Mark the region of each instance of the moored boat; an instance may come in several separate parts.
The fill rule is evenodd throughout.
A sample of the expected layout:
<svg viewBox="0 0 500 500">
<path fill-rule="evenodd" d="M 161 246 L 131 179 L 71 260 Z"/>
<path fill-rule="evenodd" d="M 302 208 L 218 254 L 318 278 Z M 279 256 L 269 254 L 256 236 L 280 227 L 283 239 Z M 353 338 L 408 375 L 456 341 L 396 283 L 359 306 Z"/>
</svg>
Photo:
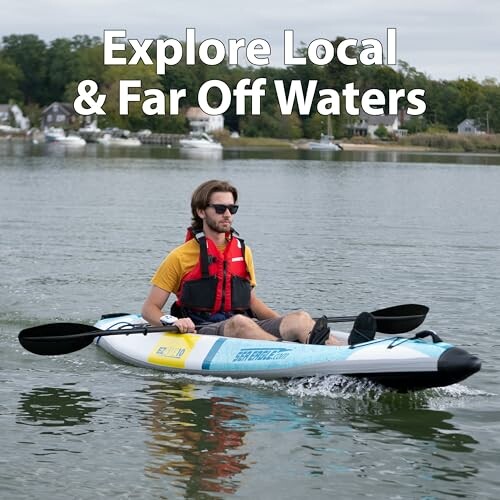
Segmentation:
<svg viewBox="0 0 500 500">
<path fill-rule="evenodd" d="M 86 141 L 82 138 L 77 135 L 71 134 L 66 135 L 63 129 L 51 127 L 45 131 L 45 139 L 47 143 L 63 145 L 68 146 L 86 146 Z"/>
<path fill-rule="evenodd" d="M 388 387 L 401 391 L 416 390 L 449 385 L 462 381 L 479 370 L 482 365 L 477 357 L 460 348 L 444 342 L 433 332 L 425 331 L 410 338 L 395 336 L 384 337 L 352 346 L 333 346 L 311 345 L 289 342 L 273 342 L 212 336 L 208 335 L 149 332 L 145 335 L 126 335 L 126 329 L 148 325 L 139 314 L 105 317 L 96 323 L 95 327 L 107 332 L 95 341 L 99 347 L 113 356 L 129 364 L 171 372 L 240 378 L 251 377 L 266 379 L 278 379 L 338 375 L 367 378 Z M 334 336 L 346 341 L 347 333 L 335 331 Z M 107 330 L 118 330 L 116 336 Z"/>
<path fill-rule="evenodd" d="M 189 137 L 185 138 L 179 140 L 179 144 L 181 148 L 195 149 L 218 150 L 222 150 L 223 146 L 218 142 L 216 141 L 206 133 L 191 133 Z"/>
<path fill-rule="evenodd" d="M 338 144 L 333 142 L 334 137 L 329 135 L 324 135 L 322 134 L 319 142 L 309 142 L 309 150 L 334 151 L 341 151 L 343 148 Z"/>
</svg>

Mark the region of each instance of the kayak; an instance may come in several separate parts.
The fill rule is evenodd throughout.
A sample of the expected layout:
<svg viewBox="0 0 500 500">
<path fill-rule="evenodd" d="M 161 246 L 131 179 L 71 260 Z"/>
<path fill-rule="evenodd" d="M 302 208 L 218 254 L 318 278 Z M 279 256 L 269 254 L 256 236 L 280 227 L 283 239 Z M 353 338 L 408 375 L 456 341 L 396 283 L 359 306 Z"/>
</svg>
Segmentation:
<svg viewBox="0 0 500 500">
<path fill-rule="evenodd" d="M 441 341 L 434 332 L 426 331 L 411 338 L 396 336 L 386 336 L 352 346 L 335 346 L 311 345 L 292 342 L 279 342 L 232 338 L 208 335 L 153 332 L 142 335 L 127 335 L 124 329 L 148 324 L 139 314 L 104 317 L 93 326 L 102 330 L 122 330 L 124 334 L 99 336 L 95 341 L 98 347 L 123 362 L 138 366 L 175 373 L 206 375 L 221 377 L 272 379 L 283 379 L 337 375 L 364 378 L 398 391 L 406 391 L 445 386 L 460 382 L 481 369 L 480 359 L 463 349 Z M 334 336 L 345 341 L 349 335 L 345 332 L 331 331 Z"/>
</svg>

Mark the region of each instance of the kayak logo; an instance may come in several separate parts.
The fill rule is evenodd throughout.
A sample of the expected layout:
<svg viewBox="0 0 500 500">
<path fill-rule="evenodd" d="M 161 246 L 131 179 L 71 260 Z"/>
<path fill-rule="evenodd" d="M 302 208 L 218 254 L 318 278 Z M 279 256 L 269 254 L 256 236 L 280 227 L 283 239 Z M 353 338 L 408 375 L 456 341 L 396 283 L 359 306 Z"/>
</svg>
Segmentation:
<svg viewBox="0 0 500 500">
<path fill-rule="evenodd" d="M 280 348 L 248 348 L 246 349 L 241 349 L 235 356 L 233 361 L 247 362 L 245 361 L 264 361 L 271 360 L 284 359 L 288 357 L 292 349 Z"/>
<path fill-rule="evenodd" d="M 162 357 L 169 358 L 180 359 L 185 354 L 186 350 L 185 348 L 171 347 L 166 346 L 168 347 L 159 347 L 156 352 L 157 355 Z"/>
</svg>

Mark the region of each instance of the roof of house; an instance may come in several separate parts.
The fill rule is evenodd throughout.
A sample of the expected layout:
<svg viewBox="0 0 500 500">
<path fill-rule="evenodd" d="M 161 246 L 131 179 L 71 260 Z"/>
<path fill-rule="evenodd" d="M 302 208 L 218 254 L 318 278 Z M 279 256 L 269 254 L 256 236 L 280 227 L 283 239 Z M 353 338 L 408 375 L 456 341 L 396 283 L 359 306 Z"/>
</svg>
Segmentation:
<svg viewBox="0 0 500 500">
<path fill-rule="evenodd" d="M 348 128 L 359 130 L 366 130 L 370 126 L 374 126 L 376 127 L 380 125 L 387 126 L 385 127 L 394 126 L 395 120 L 399 117 L 396 115 L 370 115 L 361 109 L 358 116 L 353 116 L 353 120 L 357 120 L 348 126 Z"/>
<path fill-rule="evenodd" d="M 196 107 L 189 107 L 186 112 L 186 118 L 189 119 L 208 119 L 210 116 L 201 109 L 202 108 Z"/>
<path fill-rule="evenodd" d="M 207 120 L 214 117 L 215 116 L 221 116 L 219 115 L 210 115 L 204 112 L 201 108 L 197 107 L 189 107 L 186 112 L 186 118 L 189 120 Z"/>
<path fill-rule="evenodd" d="M 370 115 L 361 109 L 358 119 L 366 121 L 368 125 L 372 125 L 377 126 L 379 125 L 390 126 L 394 124 L 394 121 L 399 117 L 396 115 L 384 115 L 386 114 L 378 115 Z"/>
<path fill-rule="evenodd" d="M 469 126 L 479 128 L 479 124 L 473 119 L 467 118 L 458 124 L 458 127 L 463 126 Z"/>
<path fill-rule="evenodd" d="M 53 102 L 45 108 L 43 109 L 42 114 L 45 114 L 53 110 L 51 109 L 55 107 L 57 106 L 60 107 L 63 112 L 67 114 L 73 114 L 77 113 L 75 111 L 72 103 Z"/>
</svg>

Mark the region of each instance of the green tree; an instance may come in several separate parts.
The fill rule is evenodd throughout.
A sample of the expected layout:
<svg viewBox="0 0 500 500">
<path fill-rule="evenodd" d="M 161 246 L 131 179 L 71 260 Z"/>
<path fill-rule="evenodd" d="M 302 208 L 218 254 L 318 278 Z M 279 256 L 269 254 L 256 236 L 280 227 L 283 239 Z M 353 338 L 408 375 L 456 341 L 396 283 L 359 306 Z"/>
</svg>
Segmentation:
<svg viewBox="0 0 500 500">
<path fill-rule="evenodd" d="M 347 83 L 358 81 L 359 77 L 359 69 L 363 65 L 343 65 L 336 56 L 328 65 L 324 66 L 325 72 L 325 79 L 324 84 L 329 88 L 331 88 L 341 93 Z M 350 46 L 346 52 L 347 56 L 352 59 L 357 59 L 359 52 L 357 48 Z M 345 40 L 345 37 L 339 36 L 332 43 L 335 49 L 336 54 L 340 43 Z"/>
<path fill-rule="evenodd" d="M 178 115 L 170 116 L 168 96 L 165 101 L 166 114 L 149 116 L 143 112 L 142 107 L 145 100 L 144 91 L 148 89 L 155 89 L 162 90 L 154 66 L 141 64 L 131 66 L 111 66 L 104 71 L 100 92 L 106 94 L 106 102 L 103 108 L 106 112 L 106 116 L 98 119 L 101 125 L 114 126 L 130 130 L 148 129 L 158 132 L 175 132 L 182 133 L 186 131 L 186 121 L 184 116 Z M 119 90 L 120 82 L 126 80 L 141 80 L 141 88 L 129 92 L 138 94 L 142 97 L 139 102 L 130 102 L 127 115 L 120 114 L 120 103 Z"/>
<path fill-rule="evenodd" d="M 303 125 L 304 137 L 309 138 L 320 138 L 321 134 L 325 132 L 325 121 L 326 117 L 323 116 L 318 113 L 314 113 L 307 117 L 303 121 Z"/>
<path fill-rule="evenodd" d="M 292 140 L 301 138 L 303 136 L 302 123 L 300 119 L 298 114 L 294 112 L 290 115 L 281 115 L 278 107 L 276 111 L 278 119 L 278 128 L 276 133 L 277 137 Z"/>
<path fill-rule="evenodd" d="M 433 81 L 426 97 L 427 109 L 425 115 L 429 123 L 442 123 L 446 125 L 450 131 L 456 130 L 457 125 L 466 117 L 466 108 L 460 91 L 452 82 L 440 81 L 439 82 Z"/>
<path fill-rule="evenodd" d="M 22 72 L 17 65 L 9 60 L 7 60 L 0 55 L 0 102 L 4 103 L 10 100 L 16 100 L 23 101 L 23 95 L 20 86 L 23 76 Z"/>
<path fill-rule="evenodd" d="M 72 46 L 75 51 L 79 51 L 83 49 L 87 49 L 99 46 L 102 46 L 102 41 L 100 37 L 95 36 L 91 37 L 87 35 L 75 35 L 71 40 Z"/>
<path fill-rule="evenodd" d="M 47 104 L 46 80 L 47 56 L 47 48 L 45 42 L 38 38 L 38 36 L 33 34 L 15 35 L 4 36 L 2 40 L 3 42 L 2 53 L 4 57 L 19 68 L 22 74 L 19 86 L 22 93 L 24 102 L 29 103 L 35 102 L 43 105 Z"/>
<path fill-rule="evenodd" d="M 240 119 L 240 131 L 242 135 L 249 137 L 278 137 L 280 128 L 280 122 L 275 115 L 264 110 L 260 115 L 246 115 Z"/>
<path fill-rule="evenodd" d="M 487 79 L 482 84 L 487 106 L 487 108 L 483 110 L 485 120 L 485 131 L 487 128 L 490 133 L 500 133 L 500 86 L 496 80 L 492 79 Z"/>
<path fill-rule="evenodd" d="M 73 76 L 73 80 L 78 82 L 83 80 L 90 79 L 99 84 L 103 82 L 103 75 L 106 70 L 106 67 L 103 62 L 103 43 L 90 46 L 84 46 L 75 50 L 75 75 Z"/>
<path fill-rule="evenodd" d="M 404 79 L 402 75 L 390 67 L 384 65 L 382 66 L 366 66 L 362 73 L 362 77 L 358 83 L 361 94 L 370 89 L 377 89 L 384 93 L 385 99 L 384 113 L 389 114 L 389 89 L 399 89 L 403 88 L 403 83 Z M 399 106 L 404 108 L 404 103 Z"/>
<path fill-rule="evenodd" d="M 23 114 L 29 118 L 31 125 L 35 127 L 41 123 L 42 113 L 42 107 L 35 103 L 30 103 L 23 106 Z"/>
<path fill-rule="evenodd" d="M 387 138 L 389 134 L 387 129 L 384 125 L 380 124 L 377 128 L 374 133 L 378 138 L 382 140 Z"/>
<path fill-rule="evenodd" d="M 414 116 L 405 122 L 402 128 L 406 129 L 410 135 L 411 134 L 425 132 L 428 127 L 427 119 L 426 121 L 425 116 Z"/>
<path fill-rule="evenodd" d="M 64 38 L 58 38 L 50 43 L 47 52 L 47 73 L 46 77 L 47 91 L 47 100 L 51 102 L 54 101 L 61 101 L 65 91 L 66 86 L 74 79 L 77 68 L 77 63 L 72 42 L 68 39 Z"/>
<path fill-rule="evenodd" d="M 422 89 L 424 93 L 423 99 L 427 106 L 426 116 L 430 116 L 434 112 L 435 106 L 430 102 L 432 90 L 431 90 L 433 83 L 429 77 L 404 61 L 400 60 L 398 62 L 398 72 L 402 78 L 402 89 L 404 87 L 406 96 L 412 89 Z M 427 127 L 426 120 L 421 120 L 412 122 L 412 124 L 409 128 L 405 122 L 404 128 L 407 128 L 410 134 L 410 129 L 421 131 Z M 406 97 L 398 101 L 403 109 L 408 109 L 408 102 Z M 436 116 L 434 122 L 437 118 Z"/>
<path fill-rule="evenodd" d="M 429 87 L 431 80 L 427 75 L 422 72 L 418 71 L 415 67 L 411 66 L 406 62 L 402 60 L 398 60 L 398 72 L 401 76 L 403 80 L 403 87 L 408 91 L 412 89 L 417 89 L 417 88 L 426 90 Z"/>
</svg>

